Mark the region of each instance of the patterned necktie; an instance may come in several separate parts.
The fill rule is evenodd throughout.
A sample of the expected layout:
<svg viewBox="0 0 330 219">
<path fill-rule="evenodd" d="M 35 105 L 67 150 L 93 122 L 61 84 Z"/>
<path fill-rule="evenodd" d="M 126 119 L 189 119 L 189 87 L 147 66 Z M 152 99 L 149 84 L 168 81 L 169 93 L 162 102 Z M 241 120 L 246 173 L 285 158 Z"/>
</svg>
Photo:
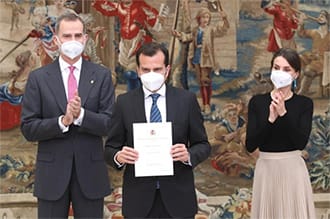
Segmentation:
<svg viewBox="0 0 330 219">
<path fill-rule="evenodd" d="M 150 115 L 150 120 L 151 124 L 153 122 L 162 122 L 161 115 L 159 110 L 157 106 L 157 101 L 160 95 L 160 94 L 155 93 L 150 95 L 152 98 L 153 103 L 152 101 L 152 103 Z M 157 180 L 156 184 L 156 188 L 159 189 L 160 187 L 159 181 Z"/>
<path fill-rule="evenodd" d="M 70 74 L 69 72 L 68 83 L 68 100 L 70 101 L 74 96 L 74 94 L 77 89 L 77 81 L 74 75 L 74 71 L 75 67 L 73 66 L 69 66 Z"/>
<path fill-rule="evenodd" d="M 153 103 L 152 101 L 152 103 L 150 115 L 150 122 L 160 122 L 162 121 L 160 112 L 157 106 L 157 100 L 160 95 L 161 94 L 154 93 L 156 94 L 152 94 L 150 95 L 152 98 Z"/>
</svg>

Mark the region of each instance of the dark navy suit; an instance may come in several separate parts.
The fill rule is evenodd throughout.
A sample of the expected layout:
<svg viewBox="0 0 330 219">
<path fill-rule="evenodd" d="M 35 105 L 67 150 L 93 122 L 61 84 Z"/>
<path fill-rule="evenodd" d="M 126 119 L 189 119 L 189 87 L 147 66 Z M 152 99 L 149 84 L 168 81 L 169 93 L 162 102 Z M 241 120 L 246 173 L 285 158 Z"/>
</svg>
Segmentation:
<svg viewBox="0 0 330 219">
<path fill-rule="evenodd" d="M 134 165 L 126 164 L 125 167 L 123 182 L 123 202 L 122 211 L 124 216 L 130 218 L 143 218 L 147 216 L 152 206 L 155 197 L 156 187 L 156 181 L 159 181 L 160 187 L 160 194 L 167 211 L 172 217 L 181 218 L 194 216 L 197 212 L 197 203 L 194 182 L 193 168 L 206 159 L 210 153 L 210 147 L 203 123 L 203 118 L 195 95 L 188 91 L 182 89 L 166 86 L 166 117 L 168 122 L 172 122 L 172 132 L 173 144 L 180 143 L 187 145 L 192 165 L 188 165 L 181 162 L 174 162 L 174 176 L 148 177 L 135 177 L 134 169 Z M 114 161 L 115 154 L 125 145 L 133 147 L 133 123 L 146 123 L 143 88 L 139 88 L 119 96 L 116 102 L 112 119 L 112 124 L 106 144 L 105 151 L 106 161 L 116 168 L 120 169 Z"/>
</svg>

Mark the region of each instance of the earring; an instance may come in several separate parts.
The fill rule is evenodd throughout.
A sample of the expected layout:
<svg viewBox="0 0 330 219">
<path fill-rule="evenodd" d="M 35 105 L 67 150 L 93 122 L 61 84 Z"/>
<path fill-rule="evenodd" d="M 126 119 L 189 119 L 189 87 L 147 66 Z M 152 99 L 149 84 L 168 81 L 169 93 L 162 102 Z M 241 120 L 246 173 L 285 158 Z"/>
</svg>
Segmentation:
<svg viewBox="0 0 330 219">
<path fill-rule="evenodd" d="M 297 79 L 294 79 L 293 82 L 293 89 L 296 89 L 297 87 Z"/>
</svg>

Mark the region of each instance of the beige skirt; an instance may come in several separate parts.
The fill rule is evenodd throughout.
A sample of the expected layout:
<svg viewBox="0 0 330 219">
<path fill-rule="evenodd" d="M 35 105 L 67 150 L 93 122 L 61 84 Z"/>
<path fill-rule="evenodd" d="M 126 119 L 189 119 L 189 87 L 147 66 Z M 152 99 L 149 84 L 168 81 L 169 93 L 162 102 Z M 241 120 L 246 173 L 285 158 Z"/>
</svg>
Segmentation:
<svg viewBox="0 0 330 219">
<path fill-rule="evenodd" d="M 261 152 L 258 160 L 256 164 L 253 186 L 252 206 L 251 215 L 251 219 L 315 219 L 315 211 L 310 180 L 305 162 L 301 156 L 301 151 L 294 151 L 290 152 L 283 152 L 277 153 Z"/>
</svg>

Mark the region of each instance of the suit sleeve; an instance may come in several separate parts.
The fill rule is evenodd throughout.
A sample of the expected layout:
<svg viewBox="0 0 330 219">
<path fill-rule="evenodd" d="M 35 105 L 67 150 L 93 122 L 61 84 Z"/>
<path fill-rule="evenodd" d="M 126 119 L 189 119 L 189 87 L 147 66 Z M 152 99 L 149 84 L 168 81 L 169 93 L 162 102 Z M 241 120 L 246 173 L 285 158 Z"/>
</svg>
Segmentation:
<svg viewBox="0 0 330 219">
<path fill-rule="evenodd" d="M 105 145 L 105 159 L 107 163 L 115 168 L 119 169 L 123 168 L 118 166 L 114 161 L 114 157 L 117 152 L 121 150 L 125 142 L 125 129 L 123 121 L 122 114 L 123 110 L 121 104 L 121 96 L 119 95 L 117 99 L 117 101 L 114 106 L 114 110 L 111 119 L 111 125 Z"/>
<path fill-rule="evenodd" d="M 23 106 L 21 116 L 21 129 L 22 133 L 27 140 L 32 141 L 38 141 L 47 140 L 53 138 L 61 138 L 65 136 L 62 132 L 58 124 L 58 115 L 50 118 L 43 118 L 43 114 L 41 92 L 40 83 L 37 76 L 39 72 L 31 72 L 26 87 L 23 99 Z"/>
<path fill-rule="evenodd" d="M 197 165 L 205 160 L 209 157 L 211 151 L 211 147 L 208 141 L 208 139 L 204 125 L 204 122 L 203 117 L 200 111 L 200 108 L 195 95 L 193 94 L 189 96 L 190 100 L 189 111 L 189 145 L 188 150 L 190 154 L 190 160 L 193 168 L 197 166 Z"/>
</svg>

